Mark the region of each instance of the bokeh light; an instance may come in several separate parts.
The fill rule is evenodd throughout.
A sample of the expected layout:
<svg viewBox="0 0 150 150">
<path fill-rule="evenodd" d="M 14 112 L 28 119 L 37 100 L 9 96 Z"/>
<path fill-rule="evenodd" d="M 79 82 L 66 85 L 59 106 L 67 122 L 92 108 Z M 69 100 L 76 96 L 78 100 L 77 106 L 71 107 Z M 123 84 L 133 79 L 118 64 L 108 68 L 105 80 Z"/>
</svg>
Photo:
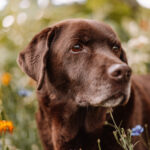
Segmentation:
<svg viewBox="0 0 150 150">
<path fill-rule="evenodd" d="M 55 5 L 70 4 L 75 3 L 75 2 L 78 3 L 83 3 L 87 0 L 52 0 L 52 3 Z"/>
<path fill-rule="evenodd" d="M 2 25 L 3 23 L 3 27 L 9 27 L 13 24 L 15 20 L 14 16 L 10 15 L 8 16 L 6 16 L 3 20 Z"/>
<path fill-rule="evenodd" d="M 25 23 L 25 22 L 27 18 L 27 14 L 24 12 L 22 12 L 18 14 L 17 18 L 17 22 L 18 24 L 22 24 Z"/>
<path fill-rule="evenodd" d="M 146 8 L 149 8 L 150 10 L 150 0 L 137 0 L 138 3 L 142 6 Z"/>
<path fill-rule="evenodd" d="M 0 3 L 0 11 L 2 11 L 7 5 L 8 1 L 6 0 L 1 0 Z"/>
<path fill-rule="evenodd" d="M 19 5 L 21 7 L 19 8 L 26 9 L 30 7 L 30 1 L 28 0 L 22 0 Z"/>
<path fill-rule="evenodd" d="M 46 8 L 48 6 L 49 2 L 49 0 L 37 0 L 38 6 L 42 8 Z"/>
</svg>

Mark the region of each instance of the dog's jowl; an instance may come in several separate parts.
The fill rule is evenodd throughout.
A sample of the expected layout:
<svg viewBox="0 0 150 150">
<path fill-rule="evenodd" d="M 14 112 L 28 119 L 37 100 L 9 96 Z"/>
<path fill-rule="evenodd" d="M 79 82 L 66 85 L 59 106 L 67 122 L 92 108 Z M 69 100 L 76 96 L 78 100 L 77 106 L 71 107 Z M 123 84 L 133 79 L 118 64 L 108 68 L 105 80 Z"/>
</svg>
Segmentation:
<svg viewBox="0 0 150 150">
<path fill-rule="evenodd" d="M 138 124 L 142 125 L 149 124 L 148 129 L 150 133 L 150 76 L 146 75 L 140 76 L 131 75 L 132 73 L 131 69 L 128 64 L 125 52 L 117 36 L 111 28 L 107 25 L 94 20 L 78 19 L 71 19 L 63 21 L 43 30 L 35 36 L 29 44 L 19 55 L 18 62 L 22 70 L 29 76 L 37 82 L 37 94 L 39 106 L 36 118 L 39 133 L 45 150 L 98 150 L 97 139 L 101 138 L 101 144 L 102 150 L 121 150 L 121 148 L 114 139 L 113 132 L 114 128 L 108 125 L 105 125 L 105 122 L 111 122 L 111 118 L 107 113 L 110 108 L 113 108 L 113 115 L 118 125 L 122 120 L 122 127 L 126 129 L 131 128 Z M 135 150 L 145 150 L 145 147 L 139 143 L 135 146 Z"/>
</svg>

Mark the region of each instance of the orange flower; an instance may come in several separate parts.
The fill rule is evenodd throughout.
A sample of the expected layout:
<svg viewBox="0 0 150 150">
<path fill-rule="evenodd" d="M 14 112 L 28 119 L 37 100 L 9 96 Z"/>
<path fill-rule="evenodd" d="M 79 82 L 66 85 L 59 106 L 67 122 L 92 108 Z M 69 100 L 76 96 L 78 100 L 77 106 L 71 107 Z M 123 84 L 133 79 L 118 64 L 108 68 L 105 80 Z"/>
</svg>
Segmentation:
<svg viewBox="0 0 150 150">
<path fill-rule="evenodd" d="M 4 132 L 5 133 L 7 131 L 11 133 L 13 132 L 14 127 L 12 122 L 11 121 L 1 120 L 0 121 L 0 133 Z"/>
<path fill-rule="evenodd" d="M 36 84 L 36 83 L 33 79 L 29 78 L 28 84 L 31 86 L 35 86 Z"/>
<path fill-rule="evenodd" d="M 7 86 L 10 82 L 11 80 L 11 75 L 8 73 L 4 73 L 1 78 L 1 80 L 2 84 Z"/>
</svg>

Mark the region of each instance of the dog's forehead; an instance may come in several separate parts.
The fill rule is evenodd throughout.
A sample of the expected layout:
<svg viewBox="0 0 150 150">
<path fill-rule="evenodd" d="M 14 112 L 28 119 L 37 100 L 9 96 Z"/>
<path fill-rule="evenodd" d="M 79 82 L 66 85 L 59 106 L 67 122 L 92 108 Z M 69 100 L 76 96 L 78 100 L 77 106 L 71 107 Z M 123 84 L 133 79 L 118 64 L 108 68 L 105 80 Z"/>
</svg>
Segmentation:
<svg viewBox="0 0 150 150">
<path fill-rule="evenodd" d="M 96 37 L 100 36 L 98 37 L 104 37 L 102 38 L 109 37 L 117 37 L 116 35 L 110 26 L 101 22 L 93 20 L 83 19 L 71 19 L 64 21 L 58 24 L 59 27 L 63 26 L 65 28 L 64 32 L 66 32 L 71 38 L 71 36 L 75 37 L 79 36 L 85 38 L 83 37 L 87 38 L 90 37 L 94 38 L 94 36 Z"/>
</svg>

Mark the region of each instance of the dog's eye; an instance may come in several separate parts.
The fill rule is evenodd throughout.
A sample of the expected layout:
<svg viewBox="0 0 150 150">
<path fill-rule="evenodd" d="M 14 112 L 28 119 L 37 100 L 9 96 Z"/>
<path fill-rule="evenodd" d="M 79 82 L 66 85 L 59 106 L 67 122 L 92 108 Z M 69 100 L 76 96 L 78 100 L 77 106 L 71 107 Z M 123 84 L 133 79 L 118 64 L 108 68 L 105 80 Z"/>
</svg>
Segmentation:
<svg viewBox="0 0 150 150">
<path fill-rule="evenodd" d="M 74 45 L 71 49 L 72 52 L 76 53 L 82 51 L 82 46 L 79 44 L 75 44 L 77 45 Z"/>
<path fill-rule="evenodd" d="M 112 48 L 112 50 L 116 53 L 120 51 L 120 47 L 116 45 L 115 44 Z"/>
</svg>

